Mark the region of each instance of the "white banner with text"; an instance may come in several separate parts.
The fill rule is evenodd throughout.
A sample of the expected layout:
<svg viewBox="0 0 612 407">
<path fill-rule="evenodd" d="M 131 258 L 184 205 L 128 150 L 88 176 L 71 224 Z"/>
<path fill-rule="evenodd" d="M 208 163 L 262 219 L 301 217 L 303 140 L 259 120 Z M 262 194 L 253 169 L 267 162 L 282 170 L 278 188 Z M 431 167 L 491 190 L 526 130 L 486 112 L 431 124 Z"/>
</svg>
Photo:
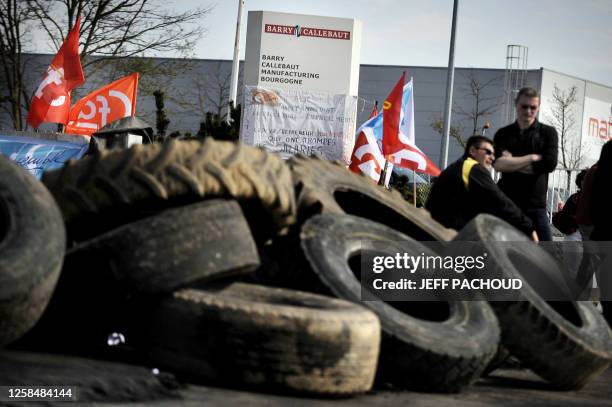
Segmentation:
<svg viewBox="0 0 612 407">
<path fill-rule="evenodd" d="M 357 108 L 357 97 L 353 96 L 256 86 L 245 86 L 244 93 L 245 98 L 240 137 L 242 142 L 249 145 L 261 146 L 286 158 L 296 154 L 315 155 L 327 160 L 341 160 L 348 164 L 353 147 Z"/>
</svg>

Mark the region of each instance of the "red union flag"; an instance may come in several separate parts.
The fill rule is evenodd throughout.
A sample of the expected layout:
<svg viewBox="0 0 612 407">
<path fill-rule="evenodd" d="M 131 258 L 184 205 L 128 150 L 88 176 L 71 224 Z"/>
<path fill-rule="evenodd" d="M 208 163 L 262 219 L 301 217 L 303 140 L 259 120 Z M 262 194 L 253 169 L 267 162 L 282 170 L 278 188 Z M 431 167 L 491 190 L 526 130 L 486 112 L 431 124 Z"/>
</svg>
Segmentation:
<svg viewBox="0 0 612 407">
<path fill-rule="evenodd" d="M 27 122 L 35 128 L 38 128 L 42 122 L 67 123 L 70 106 L 70 91 L 85 81 L 78 50 L 80 23 L 80 17 L 78 17 L 73 28 L 67 36 L 64 42 L 48 68 L 45 76 L 33 96 L 27 118 Z"/>
<path fill-rule="evenodd" d="M 90 135 L 94 133 L 109 123 L 124 117 L 132 116 L 135 114 L 138 80 L 138 73 L 135 73 L 118 80 L 96 91 L 91 93 L 77 102 L 70 111 L 68 124 L 65 129 L 66 133 Z"/>
<path fill-rule="evenodd" d="M 402 99 L 405 76 L 405 72 L 404 72 L 383 104 L 383 127 L 382 148 L 384 156 L 388 158 L 389 156 L 402 148 L 402 144 L 399 138 L 400 117 L 402 108 Z"/>
</svg>

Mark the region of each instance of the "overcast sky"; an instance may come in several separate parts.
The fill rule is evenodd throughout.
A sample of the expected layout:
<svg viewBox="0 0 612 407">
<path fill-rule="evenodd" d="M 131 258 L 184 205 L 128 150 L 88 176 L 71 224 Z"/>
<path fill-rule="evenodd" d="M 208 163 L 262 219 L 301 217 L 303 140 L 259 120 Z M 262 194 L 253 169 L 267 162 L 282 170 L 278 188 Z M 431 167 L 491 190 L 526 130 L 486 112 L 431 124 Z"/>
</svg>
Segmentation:
<svg viewBox="0 0 612 407">
<path fill-rule="evenodd" d="M 519 44 L 529 47 L 528 69 L 536 69 L 542 67 L 612 86 L 612 57 L 610 51 L 612 40 L 612 0 L 459 0 L 455 63 L 459 67 L 505 68 L 507 44 Z M 246 0 L 243 31 L 241 43 L 243 59 L 248 10 L 262 10 L 360 19 L 363 24 L 363 37 L 361 49 L 361 63 L 371 64 L 431 66 L 447 66 L 448 57 L 453 0 Z M 195 56 L 199 58 L 232 59 L 238 0 L 218 0 L 210 16 L 203 21 L 209 31 L 198 45 Z M 178 2 L 180 9 L 206 4 L 204 0 L 185 0 Z"/>
</svg>

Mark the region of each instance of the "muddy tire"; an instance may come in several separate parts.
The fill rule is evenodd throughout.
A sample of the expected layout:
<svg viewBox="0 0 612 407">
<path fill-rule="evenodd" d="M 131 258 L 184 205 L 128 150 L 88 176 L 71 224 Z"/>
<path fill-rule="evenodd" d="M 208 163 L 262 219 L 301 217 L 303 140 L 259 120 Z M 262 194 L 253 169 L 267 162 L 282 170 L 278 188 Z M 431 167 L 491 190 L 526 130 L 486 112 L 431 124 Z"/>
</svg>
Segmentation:
<svg viewBox="0 0 612 407">
<path fill-rule="evenodd" d="M 214 197 L 236 199 L 255 212 L 254 218 L 263 227 L 271 223 L 279 230 L 293 223 L 295 215 L 295 202 L 289 169 L 279 157 L 259 149 L 228 142 L 219 142 L 208 138 L 205 142 L 191 141 L 170 141 L 164 144 L 138 145 L 126 150 L 105 151 L 82 160 L 69 162 L 61 169 L 45 173 L 43 180 L 56 199 L 62 211 L 71 238 L 82 240 L 142 216 L 139 211 L 153 211 L 157 209 Z"/>
<path fill-rule="evenodd" d="M 446 228 L 431 218 L 430 213 L 423 209 L 418 209 L 407 203 L 397 191 L 388 191 L 381 187 L 373 184 L 371 179 L 354 174 L 339 164 L 315 158 L 308 158 L 301 156 L 295 156 L 289 161 L 296 190 L 299 222 L 302 223 L 311 216 L 323 213 L 345 213 L 362 217 L 381 223 L 399 231 L 415 240 L 432 241 L 436 240 L 443 241 L 451 240 L 457 234 L 454 230 Z"/>
<path fill-rule="evenodd" d="M 383 332 L 378 380 L 397 387 L 439 392 L 456 392 L 471 384 L 478 379 L 497 350 L 499 339 L 499 328 L 494 313 L 485 301 L 424 302 L 396 301 L 391 304 L 381 301 L 362 301 L 362 290 L 360 282 L 351 268 L 350 262 L 360 253 L 362 239 L 384 244 L 383 254 L 393 256 L 401 249 L 404 253 L 407 248 L 416 255 L 434 253 L 420 243 L 386 226 L 356 216 L 327 214 L 316 216 L 307 221 L 302 228 L 301 245 L 312 268 L 322 283 L 330 289 L 337 297 L 362 304 L 373 311 L 380 319 Z"/>
<path fill-rule="evenodd" d="M 151 309 L 161 296 L 170 294 L 177 289 L 195 284 L 207 284 L 210 280 L 247 275 L 259 265 L 257 250 L 239 205 L 234 201 L 214 199 L 164 211 L 157 215 L 128 224 L 72 248 L 68 251 L 58 285 L 47 309 L 34 329 L 19 342 L 20 348 L 76 353 L 97 356 L 105 352 L 107 336 L 113 332 L 123 333 L 130 347 L 142 341 L 141 337 L 150 317 Z M 64 325 L 66 320 L 79 321 L 58 331 L 56 327 Z"/>
<path fill-rule="evenodd" d="M 167 210 L 153 216 L 120 227 L 68 250 L 67 258 L 75 270 L 78 262 L 85 268 L 91 268 L 92 263 L 96 265 L 95 269 L 102 273 L 110 273 L 112 279 L 126 291 L 134 293 L 154 295 L 167 294 L 192 283 L 247 274 L 259 266 L 259 256 L 248 225 L 238 204 L 234 201 L 216 199 Z"/>
<path fill-rule="evenodd" d="M 0 347 L 20 337 L 35 324 L 44 310 L 54 289 L 62 264 L 65 248 L 65 231 L 60 212 L 51 195 L 39 181 L 5 157 L 0 156 Z"/>
<path fill-rule="evenodd" d="M 224 384 L 232 387 L 243 386 L 252 388 L 330 396 L 343 396 L 367 391 L 372 387 L 379 350 L 380 324 L 373 313 L 347 302 L 312 294 L 240 283 L 236 283 L 219 291 L 181 290 L 163 302 L 156 314 L 150 336 L 152 341 L 151 354 L 153 362 L 170 370 L 191 381 Z"/>
<path fill-rule="evenodd" d="M 555 386 L 562 389 L 578 389 L 584 386 L 609 366 L 612 359 L 612 334 L 601 316 L 590 302 L 560 301 L 545 301 L 528 282 L 524 282 L 516 301 L 492 301 L 491 304 L 497 315 L 502 329 L 502 343 L 506 347 L 528 367 Z M 511 259 L 512 242 L 529 242 L 522 233 L 503 221 L 490 215 L 479 215 L 461 230 L 455 240 L 460 241 L 481 241 L 482 245 L 489 254 L 487 266 L 487 274 L 503 273 L 507 278 L 518 278 L 522 275 Z M 552 261 L 553 267 L 557 266 L 546 252 L 533 245 L 533 253 L 525 253 L 523 245 L 523 261 L 530 261 L 530 268 L 543 274 L 558 275 L 561 283 L 563 282 L 558 270 L 548 270 Z M 493 242 L 506 242 L 502 246 Z"/>
<path fill-rule="evenodd" d="M 483 376 L 489 375 L 499 368 L 505 365 L 505 364 L 511 356 L 510 352 L 507 348 L 500 344 L 496 353 L 487 366 L 483 372 Z"/>
<path fill-rule="evenodd" d="M 77 358 L 72 356 L 8 351 L 0 351 L 0 383 L 17 388 L 28 386 L 47 386 L 60 384 L 77 388 L 76 398 L 70 401 L 78 400 L 80 405 L 87 402 L 125 402 L 148 401 L 150 405 L 155 400 L 179 399 L 180 395 L 178 391 L 178 384 L 172 375 L 165 373 L 158 375 L 152 374 L 151 369 L 139 366 L 97 360 Z M 25 405 L 63 405 L 62 401 L 69 401 L 65 399 L 57 403 L 51 402 L 25 403 Z M 23 400 L 16 400 L 14 406 L 24 405 Z"/>
</svg>

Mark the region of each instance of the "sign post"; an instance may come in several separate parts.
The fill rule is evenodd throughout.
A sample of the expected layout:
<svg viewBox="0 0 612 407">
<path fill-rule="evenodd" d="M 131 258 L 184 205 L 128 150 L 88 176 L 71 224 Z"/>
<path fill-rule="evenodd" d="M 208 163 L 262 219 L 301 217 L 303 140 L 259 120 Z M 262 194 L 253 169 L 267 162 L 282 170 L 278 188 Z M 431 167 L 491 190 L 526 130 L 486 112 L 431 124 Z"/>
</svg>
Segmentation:
<svg viewBox="0 0 612 407">
<path fill-rule="evenodd" d="M 357 112 L 356 105 L 358 88 L 361 33 L 361 22 L 353 19 L 338 18 L 259 11 L 251 11 L 248 15 L 248 20 L 244 77 L 244 106 L 241 133 L 241 140 L 248 144 L 263 145 L 267 148 L 290 155 L 294 153 L 312 153 L 331 160 L 341 159 L 348 163 L 353 146 Z"/>
</svg>

